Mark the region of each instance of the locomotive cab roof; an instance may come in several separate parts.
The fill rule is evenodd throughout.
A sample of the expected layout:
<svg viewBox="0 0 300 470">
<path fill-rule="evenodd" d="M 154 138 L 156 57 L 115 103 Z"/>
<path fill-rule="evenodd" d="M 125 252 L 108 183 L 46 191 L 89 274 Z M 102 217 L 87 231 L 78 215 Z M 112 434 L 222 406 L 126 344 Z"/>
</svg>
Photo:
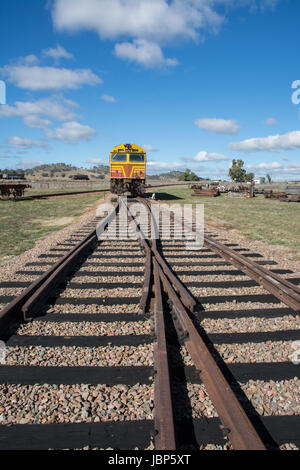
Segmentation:
<svg viewBox="0 0 300 470">
<path fill-rule="evenodd" d="M 134 152 L 146 153 L 144 149 L 141 147 L 134 144 L 122 144 L 115 147 L 111 150 L 111 153 L 124 152 L 129 152 L 127 153 Z"/>
</svg>

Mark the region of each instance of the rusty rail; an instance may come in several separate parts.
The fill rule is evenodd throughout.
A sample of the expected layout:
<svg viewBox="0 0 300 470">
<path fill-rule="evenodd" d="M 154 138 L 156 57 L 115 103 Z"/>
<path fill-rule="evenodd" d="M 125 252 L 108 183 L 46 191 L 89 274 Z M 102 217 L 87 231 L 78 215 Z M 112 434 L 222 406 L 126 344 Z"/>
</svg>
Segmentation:
<svg viewBox="0 0 300 470">
<path fill-rule="evenodd" d="M 154 382 L 154 404 L 155 450 L 175 450 L 176 446 L 175 431 L 170 380 L 164 314 L 161 286 L 160 274 L 161 268 L 157 260 L 153 255 L 150 244 L 146 240 L 145 235 L 137 222 L 131 213 L 129 208 L 123 198 L 121 200 L 127 210 L 128 216 L 135 224 L 138 231 L 137 234 L 144 249 L 146 257 L 143 291 L 140 303 L 140 309 L 142 313 L 145 313 L 149 299 L 152 293 L 151 286 L 152 272 L 153 274 L 153 290 L 154 298 L 152 303 L 153 307 L 155 324 L 156 341 L 154 345 L 154 371 L 155 375 Z M 152 212 L 149 212 L 150 217 Z"/>
<path fill-rule="evenodd" d="M 229 439 L 234 449 L 239 450 L 265 450 L 265 447 L 230 386 L 203 340 L 193 324 L 185 308 L 178 297 L 164 273 L 160 270 L 160 275 L 163 287 L 173 305 L 172 315 L 179 334 L 191 356 L 209 395 L 214 405 L 222 423 L 222 428 L 225 434 Z"/>
<path fill-rule="evenodd" d="M 151 248 L 154 255 L 161 268 L 168 278 L 177 292 L 179 294 L 184 305 L 193 312 L 197 302 L 179 279 L 173 272 L 170 268 L 167 263 L 159 252 L 157 248 L 157 243 L 155 237 L 152 240 Z M 146 205 L 149 212 L 151 218 L 151 222 L 154 227 L 155 233 L 159 233 L 156 226 L 156 222 L 151 211 L 151 203 L 148 201 L 146 201 L 142 198 L 138 198 L 139 201 Z"/>
<path fill-rule="evenodd" d="M 175 432 L 172 401 L 168 360 L 166 336 L 163 303 L 162 298 L 160 274 L 161 270 L 157 261 L 153 257 L 154 279 L 154 285 L 155 297 L 154 304 L 155 324 L 156 342 L 154 348 L 155 372 L 154 388 L 155 398 L 155 429 L 157 433 L 155 437 L 155 450 L 176 450 L 176 445 Z"/>
<path fill-rule="evenodd" d="M 205 246 L 221 256 L 246 274 L 252 279 L 256 281 L 281 301 L 290 307 L 295 311 L 300 311 L 300 289 L 289 281 L 278 275 L 264 268 L 253 261 L 249 261 L 247 258 L 222 244 L 205 235 L 204 240 L 204 246 Z"/>
<path fill-rule="evenodd" d="M 110 188 L 100 188 L 98 189 L 93 189 L 85 191 L 73 191 L 67 192 L 49 193 L 33 195 L 22 197 L 19 195 L 16 196 L 16 201 L 32 200 L 39 199 L 43 199 L 55 197 L 71 196 L 91 194 L 97 193 L 101 193 L 110 192 Z M 172 186 L 185 186 L 189 183 L 168 183 L 166 184 L 150 185 L 146 185 L 146 190 L 154 188 L 160 188 Z M 25 185 L 29 188 L 33 187 L 29 185 Z M 7 195 L 7 193 L 3 193 L 3 195 Z M 7 185 L 2 185 L 5 186 Z"/>
<path fill-rule="evenodd" d="M 67 262 L 71 262 L 74 258 L 74 256 L 81 248 L 84 245 L 91 240 L 95 233 L 95 230 L 93 230 L 69 252 L 53 266 L 39 277 L 36 281 L 32 282 L 24 291 L 4 308 L 0 313 L 0 329 L 5 328 L 6 326 L 12 319 L 17 320 L 21 320 L 21 313 L 25 313 L 23 311 L 24 306 L 30 302 L 35 300 L 37 293 L 42 291 L 48 280 L 54 273 L 58 272 L 63 265 Z M 23 320 L 27 321 L 26 315 Z"/>
<path fill-rule="evenodd" d="M 236 252 L 232 249 L 214 240 L 207 235 L 204 235 L 204 246 L 209 249 L 218 254 L 237 268 L 241 270 L 252 279 L 264 287 L 268 291 L 296 312 L 300 311 L 300 288 L 282 277 L 261 266 L 255 262 L 249 260 L 241 254 Z M 196 233 L 191 224 L 186 224 L 186 227 L 190 229 L 193 233 Z"/>
<path fill-rule="evenodd" d="M 96 227 L 82 240 L 64 256 L 58 261 L 48 270 L 44 273 L 17 297 L 4 308 L 0 313 L 0 329 L 3 330 L 13 321 L 30 321 L 35 312 L 47 301 L 56 285 L 65 275 L 70 267 L 83 253 L 87 249 L 97 242 Z M 107 226 L 115 216 L 116 211 L 114 211 L 101 222 L 97 229 L 98 233 L 104 231 Z"/>
<path fill-rule="evenodd" d="M 149 243 L 135 221 L 146 256 L 145 275 L 146 281 L 144 285 L 147 289 L 147 296 L 151 295 L 150 287 L 153 269 L 154 287 L 154 307 L 156 336 L 155 355 L 155 427 L 156 431 L 155 446 L 157 450 L 172 450 L 176 448 L 176 444 L 167 349 L 164 312 L 162 296 L 162 286 L 172 306 L 171 314 L 180 337 L 184 342 L 194 362 L 196 367 L 222 422 L 222 427 L 232 444 L 234 449 L 263 450 L 265 447 L 214 358 L 210 352 L 200 334 L 196 329 L 191 320 L 189 314 L 196 302 L 176 276 L 167 265 L 157 248 L 156 239 Z M 96 230 L 93 230 L 66 255 L 36 281 L 29 286 L 24 293 L 8 305 L 0 314 L 0 322 L 1 326 L 14 316 L 19 316 L 21 310 L 27 321 L 37 307 L 49 296 L 61 275 L 65 275 L 65 269 L 91 244 L 96 240 Z M 99 229 L 104 230 L 116 215 L 116 210 L 101 222 Z M 151 218 L 151 206 L 144 202 L 147 206 Z M 211 241 L 215 249 L 219 249 L 215 242 Z M 132 216 L 128 207 L 128 215 Z M 193 301 L 189 304 L 189 297 Z"/>
</svg>

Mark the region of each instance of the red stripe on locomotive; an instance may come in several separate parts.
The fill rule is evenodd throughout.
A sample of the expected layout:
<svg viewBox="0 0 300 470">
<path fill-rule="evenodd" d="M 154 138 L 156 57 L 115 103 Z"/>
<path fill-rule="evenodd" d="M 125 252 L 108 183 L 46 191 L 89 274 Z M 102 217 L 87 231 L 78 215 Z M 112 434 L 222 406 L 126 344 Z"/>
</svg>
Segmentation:
<svg viewBox="0 0 300 470">
<path fill-rule="evenodd" d="M 145 177 L 145 164 L 140 164 L 140 165 L 135 163 L 133 164 L 117 163 L 119 164 L 111 164 L 111 177 L 114 178 L 140 178 L 144 179 Z"/>
</svg>

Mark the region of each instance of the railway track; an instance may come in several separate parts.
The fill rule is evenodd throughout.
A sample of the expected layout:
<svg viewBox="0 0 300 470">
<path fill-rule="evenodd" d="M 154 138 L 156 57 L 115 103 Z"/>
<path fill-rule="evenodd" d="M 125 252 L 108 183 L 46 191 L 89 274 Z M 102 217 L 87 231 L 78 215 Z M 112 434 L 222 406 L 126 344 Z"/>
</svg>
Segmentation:
<svg viewBox="0 0 300 470">
<path fill-rule="evenodd" d="M 289 360 L 291 342 L 300 339 L 297 315 L 300 309 L 298 279 L 256 255 L 217 240 L 213 233 L 206 233 L 202 251 L 186 250 L 186 239 L 165 239 L 163 232 L 157 227 L 160 237 L 156 240 L 147 239 L 152 220 L 150 204 L 138 198 L 135 202 L 146 204 L 147 218 L 141 221 L 121 201 L 115 214 L 94 221 L 67 241 L 41 256 L 41 261 L 29 263 L 21 273 L 28 276 L 28 281 L 1 283 L 1 292 L 21 289 L 19 297 L 1 296 L 0 330 L 6 345 L 6 361 L 0 368 L 0 449 L 15 449 L 107 448 L 116 449 L 197 449 L 210 448 L 259 449 L 296 448 L 300 446 L 300 413 L 296 390 L 299 385 L 299 367 Z M 132 238 L 98 240 L 96 232 L 104 234 L 116 221 L 117 235 L 128 228 L 128 219 Z M 171 234 L 176 235 L 179 227 L 176 217 L 172 217 Z M 126 211 L 126 224 L 118 212 L 121 208 Z M 278 274 L 289 276 L 287 281 Z M 191 223 L 190 236 L 195 227 Z"/>
<path fill-rule="evenodd" d="M 12 199 L 15 201 L 36 200 L 40 200 L 58 197 L 76 196 L 81 195 L 87 195 L 97 193 L 105 193 L 110 192 L 110 188 L 103 188 L 105 189 L 100 189 L 84 191 L 77 191 L 63 192 L 39 194 L 29 196 L 15 197 Z M 171 184 L 149 185 L 147 185 L 147 189 L 164 187 L 175 186 L 186 186 L 188 183 L 175 183 Z M 1 197 L 0 195 L 0 201 L 10 200 L 9 198 Z"/>
</svg>

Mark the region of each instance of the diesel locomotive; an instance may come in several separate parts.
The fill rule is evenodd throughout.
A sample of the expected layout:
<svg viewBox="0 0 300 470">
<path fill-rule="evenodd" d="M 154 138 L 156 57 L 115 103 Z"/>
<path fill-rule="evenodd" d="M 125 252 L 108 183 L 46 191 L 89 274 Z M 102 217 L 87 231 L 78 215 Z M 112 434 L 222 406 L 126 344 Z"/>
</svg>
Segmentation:
<svg viewBox="0 0 300 470">
<path fill-rule="evenodd" d="M 110 189 L 112 193 L 121 195 L 129 192 L 132 196 L 137 196 L 141 195 L 145 192 L 146 170 L 146 152 L 139 146 L 132 144 L 122 144 L 113 148 L 110 153 Z"/>
</svg>

